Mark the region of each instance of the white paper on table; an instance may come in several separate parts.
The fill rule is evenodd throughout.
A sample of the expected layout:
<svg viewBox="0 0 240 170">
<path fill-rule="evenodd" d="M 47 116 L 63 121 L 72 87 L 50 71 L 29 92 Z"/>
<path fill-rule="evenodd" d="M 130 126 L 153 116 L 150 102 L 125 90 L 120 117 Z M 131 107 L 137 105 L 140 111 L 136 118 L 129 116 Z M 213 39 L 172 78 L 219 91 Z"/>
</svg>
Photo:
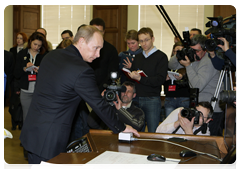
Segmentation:
<svg viewBox="0 0 240 170">
<path fill-rule="evenodd" d="M 87 163 L 88 164 L 178 164 L 180 161 L 180 159 L 166 158 L 171 160 L 173 161 L 170 161 L 166 160 L 165 162 L 155 161 L 151 161 L 147 160 L 147 156 L 149 155 L 143 155 L 127 153 L 120 152 L 106 151 L 105 152 L 96 157 Z"/>
</svg>

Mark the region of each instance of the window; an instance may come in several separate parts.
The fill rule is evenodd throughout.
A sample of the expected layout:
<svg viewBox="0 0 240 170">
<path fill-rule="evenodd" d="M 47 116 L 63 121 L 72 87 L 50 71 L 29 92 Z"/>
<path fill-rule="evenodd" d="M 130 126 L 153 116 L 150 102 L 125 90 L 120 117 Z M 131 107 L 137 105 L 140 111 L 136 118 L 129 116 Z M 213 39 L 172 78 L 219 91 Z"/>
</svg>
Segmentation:
<svg viewBox="0 0 240 170">
<path fill-rule="evenodd" d="M 83 24 L 87 24 L 88 25 L 90 21 L 90 5 L 43 5 L 42 8 L 42 27 L 46 29 L 47 31 L 47 40 L 51 42 L 54 50 L 58 44 L 62 41 L 61 35 L 62 31 L 66 30 L 70 30 L 74 33 L 72 34 L 75 35 L 79 26 Z"/>
<path fill-rule="evenodd" d="M 162 16 L 155 5 L 140 5 L 139 8 L 139 29 L 143 27 L 150 27 L 153 31 L 155 39 L 154 45 L 159 49 L 165 53 L 168 57 L 169 59 L 174 43 L 174 36 L 171 30 Z M 192 28 L 196 28 L 201 29 L 203 34 L 204 34 L 204 5 L 163 5 L 164 8 L 173 23 L 181 36 L 183 39 L 182 31 L 185 31 L 185 27 L 189 27 L 189 32 Z"/>
</svg>

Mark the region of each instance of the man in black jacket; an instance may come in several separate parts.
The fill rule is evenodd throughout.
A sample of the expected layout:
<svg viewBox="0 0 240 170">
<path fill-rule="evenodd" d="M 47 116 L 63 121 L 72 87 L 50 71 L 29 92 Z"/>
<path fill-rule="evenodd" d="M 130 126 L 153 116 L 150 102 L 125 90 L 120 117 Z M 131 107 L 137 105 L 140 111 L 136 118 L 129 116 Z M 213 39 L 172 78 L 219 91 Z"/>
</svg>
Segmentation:
<svg viewBox="0 0 240 170">
<path fill-rule="evenodd" d="M 28 158 L 29 163 L 39 163 L 42 161 L 46 161 L 56 156 L 62 152 L 65 152 L 74 116 L 79 103 L 82 99 L 87 102 L 90 106 L 109 127 L 114 133 L 125 132 L 133 132 L 136 136 L 140 136 L 137 131 L 130 126 L 118 121 L 116 115 L 110 106 L 101 96 L 96 84 L 94 73 L 93 69 L 85 62 L 90 62 L 99 57 L 99 52 L 103 45 L 103 38 L 99 30 L 92 26 L 84 26 L 76 33 L 73 44 L 64 49 L 58 50 L 54 50 L 47 54 L 42 61 L 38 74 L 38 78 L 32 100 L 21 134 L 20 139 L 23 146 L 29 153 Z"/>
<path fill-rule="evenodd" d="M 99 88 L 100 92 L 104 91 L 103 84 L 110 84 L 112 81 L 110 77 L 110 73 L 113 72 L 118 72 L 119 62 L 118 54 L 117 50 L 113 45 L 108 42 L 104 40 L 103 48 L 100 51 L 100 57 L 95 60 L 89 64 L 93 69 L 95 73 L 96 77 L 97 84 Z M 100 18 L 95 18 L 90 21 L 90 25 L 91 25 L 99 29 L 99 30 L 102 34 L 104 37 L 105 29 L 105 22 Z"/>
<path fill-rule="evenodd" d="M 96 78 L 97 86 L 98 86 L 100 93 L 104 90 L 103 84 L 111 84 L 112 81 L 110 77 L 111 72 L 118 72 L 119 63 L 118 54 L 117 50 L 116 49 L 113 45 L 108 42 L 104 40 L 103 47 L 100 51 L 100 57 L 88 64 L 93 68 Z M 97 28 L 102 34 L 104 37 L 105 29 L 105 22 L 100 18 L 95 18 L 90 21 L 89 25 L 91 25 Z M 93 121 L 99 122 L 99 123 L 104 125 L 104 121 L 103 123 L 101 119 L 97 118 L 99 117 L 95 114 L 96 113 L 92 111 L 90 114 L 95 120 Z"/>
<path fill-rule="evenodd" d="M 125 81 L 122 85 L 126 87 L 126 91 L 125 92 L 121 92 L 121 98 L 122 104 L 120 103 L 116 106 L 117 110 L 117 115 L 120 121 L 124 122 L 123 123 L 131 125 L 134 128 L 139 131 L 142 129 L 145 122 L 145 115 L 143 111 L 139 108 L 135 106 L 133 101 L 131 100 L 136 97 L 136 92 L 135 85 L 133 82 Z"/>
<path fill-rule="evenodd" d="M 136 56 L 132 64 L 131 70 L 132 72 L 128 75 L 132 78 L 140 82 L 136 84 L 135 82 L 137 95 L 136 99 L 139 103 L 139 107 L 144 111 L 148 129 L 148 132 L 155 132 L 160 120 L 161 106 L 161 101 L 160 97 L 161 87 L 166 80 L 168 65 L 168 59 L 165 53 L 157 49 L 153 44 L 155 39 L 153 35 L 153 31 L 147 27 L 142 27 L 138 32 L 138 38 L 142 48 L 143 52 L 136 55 Z M 140 70 L 144 71 L 147 77 L 143 77 L 137 72 Z M 141 130 L 143 131 L 146 129 L 144 128 Z"/>
</svg>

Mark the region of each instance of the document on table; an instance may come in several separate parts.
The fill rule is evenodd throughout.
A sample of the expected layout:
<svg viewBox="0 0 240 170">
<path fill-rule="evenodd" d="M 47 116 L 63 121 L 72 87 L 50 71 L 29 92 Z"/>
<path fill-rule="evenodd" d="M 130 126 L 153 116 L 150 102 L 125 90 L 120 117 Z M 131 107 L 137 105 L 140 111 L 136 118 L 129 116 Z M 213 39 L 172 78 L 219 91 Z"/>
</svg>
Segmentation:
<svg viewBox="0 0 240 170">
<path fill-rule="evenodd" d="M 32 165 L 31 169 L 93 169 L 93 166 L 82 166 L 78 165 L 80 166 L 76 165 L 63 165 L 50 163 L 42 161 L 39 165 Z"/>
<path fill-rule="evenodd" d="M 88 164 L 178 164 L 180 161 L 180 159 L 165 158 L 168 159 L 164 162 L 156 161 L 151 161 L 147 160 L 147 156 L 149 155 L 143 155 L 127 153 L 110 151 L 105 151 L 105 152 L 96 157 L 87 163 Z M 172 161 L 169 161 L 170 160 Z"/>
</svg>

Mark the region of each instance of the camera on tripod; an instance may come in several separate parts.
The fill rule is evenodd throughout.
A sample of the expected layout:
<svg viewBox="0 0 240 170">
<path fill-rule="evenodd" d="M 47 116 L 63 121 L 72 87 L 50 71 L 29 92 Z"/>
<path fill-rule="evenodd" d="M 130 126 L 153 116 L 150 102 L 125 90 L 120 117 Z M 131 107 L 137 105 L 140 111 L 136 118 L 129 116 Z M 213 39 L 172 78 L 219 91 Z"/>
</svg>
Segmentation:
<svg viewBox="0 0 240 170">
<path fill-rule="evenodd" d="M 233 28 L 224 28 L 223 20 L 224 19 L 220 16 L 216 17 L 207 17 L 210 21 L 206 23 L 206 27 L 212 27 L 206 31 L 205 34 L 205 35 L 209 35 L 207 34 L 211 33 L 210 37 L 212 38 L 205 41 L 205 43 L 206 49 L 209 51 L 213 51 L 218 49 L 218 45 L 224 45 L 224 42 L 218 39 L 219 37 L 223 37 L 229 42 L 229 46 L 236 44 L 236 29 L 232 27 Z"/>
<path fill-rule="evenodd" d="M 186 55 L 189 58 L 190 62 L 194 62 L 195 60 L 194 56 L 196 53 L 194 49 L 190 48 L 191 42 L 190 38 L 189 31 L 183 31 L 183 38 L 184 38 L 182 43 L 183 43 L 184 48 L 180 51 L 177 51 L 176 58 L 177 56 L 178 61 L 182 60 L 186 60 L 185 57 Z"/>
<path fill-rule="evenodd" d="M 236 91 L 226 90 L 222 90 L 220 93 L 220 100 L 227 103 L 232 103 L 236 101 Z"/>
<path fill-rule="evenodd" d="M 109 85 L 105 84 L 102 86 L 107 90 L 104 93 L 104 99 L 112 106 L 114 105 L 113 101 L 117 101 L 117 95 L 121 94 L 121 92 L 125 92 L 126 91 L 126 87 L 124 86 L 118 85 L 116 82 L 116 81 L 118 77 L 118 72 L 112 72 L 110 73 L 110 77 L 112 81 L 113 82 Z"/>
</svg>

